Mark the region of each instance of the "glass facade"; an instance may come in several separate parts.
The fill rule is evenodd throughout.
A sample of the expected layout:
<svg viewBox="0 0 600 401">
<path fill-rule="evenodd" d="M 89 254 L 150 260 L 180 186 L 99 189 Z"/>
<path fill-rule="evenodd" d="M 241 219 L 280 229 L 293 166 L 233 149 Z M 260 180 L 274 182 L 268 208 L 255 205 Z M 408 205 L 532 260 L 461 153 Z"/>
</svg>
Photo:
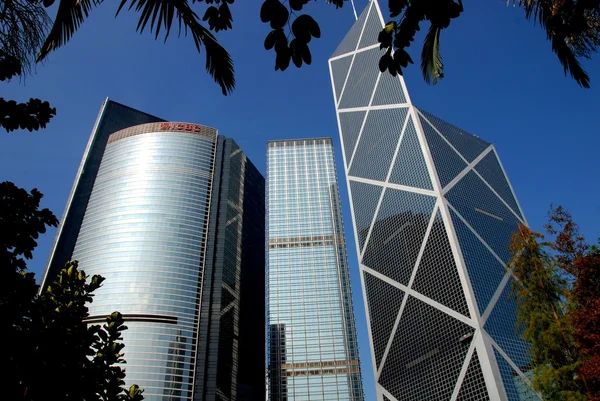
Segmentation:
<svg viewBox="0 0 600 401">
<path fill-rule="evenodd" d="M 271 401 L 333 400 L 362 401 L 363 396 L 358 352 L 336 174 L 331 139 L 284 140 L 268 142 L 267 183 L 268 331 L 269 397 Z"/>
<path fill-rule="evenodd" d="M 217 142 L 217 156 L 215 166 L 211 213 L 208 226 L 209 233 L 216 233 L 208 243 L 200 311 L 199 343 L 195 391 L 195 400 L 214 400 L 265 401 L 265 334 L 264 330 L 265 316 L 265 179 L 232 139 L 219 136 Z"/>
<path fill-rule="evenodd" d="M 329 61 L 332 83 L 352 212 L 379 401 L 437 400 L 514 401 L 539 399 L 529 386 L 528 344 L 521 340 L 516 325 L 516 304 L 510 293 L 512 274 L 504 268 L 509 259 L 508 246 L 512 233 L 526 221 L 493 145 L 411 105 L 402 77 L 378 72 L 377 61 L 384 52 L 372 40 L 383 27 L 383 19 L 377 2 L 371 0 Z"/>
<path fill-rule="evenodd" d="M 72 253 L 98 171 L 109 136 L 113 133 L 131 126 L 140 124 L 165 121 L 159 118 L 110 100 L 106 99 L 103 103 L 87 145 L 62 217 L 50 255 L 47 267 L 42 280 L 42 288 L 52 282 L 65 263 L 72 258 Z"/>
<path fill-rule="evenodd" d="M 217 129 L 186 123 L 156 122 L 130 126 L 106 136 L 101 126 L 114 126 L 104 104 L 90 144 L 102 137 L 103 147 L 87 149 L 78 178 L 92 171 L 91 183 L 74 183 L 75 192 L 87 184 L 89 193 L 83 205 L 70 201 L 62 225 L 76 211 L 83 210 L 80 224 L 58 234 L 59 253 L 54 248 L 46 273 L 48 283 L 53 277 L 58 255 L 70 255 L 88 275 L 99 274 L 106 278 L 89 307 L 89 323 L 104 322 L 105 316 L 117 310 L 122 313 L 128 328 L 123 334 L 126 384 L 139 384 L 148 401 L 263 401 L 265 397 L 264 372 L 265 278 L 265 184 L 262 176 L 233 140 L 217 135 Z M 92 159 L 99 162 L 86 170 Z"/>
<path fill-rule="evenodd" d="M 159 124 L 151 124 L 157 127 L 141 134 L 125 137 L 109 143 L 106 147 L 73 254 L 88 275 L 99 274 L 107 278 L 90 307 L 91 318 L 105 316 L 116 310 L 123 314 L 127 322 L 128 330 L 124 332 L 127 378 L 127 383 L 136 383 L 145 389 L 145 397 L 182 399 L 191 399 L 195 364 L 195 339 L 197 335 L 197 309 L 199 305 L 199 293 L 207 236 L 207 224 L 212 177 L 215 155 L 216 129 L 209 135 L 162 131 L 157 130 Z"/>
</svg>

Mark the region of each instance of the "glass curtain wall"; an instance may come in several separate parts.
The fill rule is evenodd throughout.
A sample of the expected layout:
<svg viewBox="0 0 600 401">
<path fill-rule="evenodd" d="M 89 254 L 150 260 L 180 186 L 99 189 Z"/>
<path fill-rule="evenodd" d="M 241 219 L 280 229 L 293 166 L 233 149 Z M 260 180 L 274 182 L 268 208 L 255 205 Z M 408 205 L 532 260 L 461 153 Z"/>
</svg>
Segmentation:
<svg viewBox="0 0 600 401">
<path fill-rule="evenodd" d="M 330 138 L 269 142 L 267 178 L 268 297 L 269 397 L 270 401 L 291 400 L 336 400 L 363 401 L 363 395 L 345 246 L 332 144 Z"/>
<path fill-rule="evenodd" d="M 138 126 L 115 133 L 109 138 L 72 257 L 89 275 L 100 274 L 106 278 L 90 307 L 91 320 L 102 321 L 106 315 L 117 310 L 124 315 L 128 328 L 124 333 L 127 384 L 135 383 L 145 390 L 144 396 L 147 401 L 168 400 L 191 400 L 195 359 L 195 342 L 198 323 L 199 292 L 207 232 L 207 221 L 215 150 L 216 130 L 208 129 L 202 133 L 160 132 L 157 124 Z"/>
</svg>

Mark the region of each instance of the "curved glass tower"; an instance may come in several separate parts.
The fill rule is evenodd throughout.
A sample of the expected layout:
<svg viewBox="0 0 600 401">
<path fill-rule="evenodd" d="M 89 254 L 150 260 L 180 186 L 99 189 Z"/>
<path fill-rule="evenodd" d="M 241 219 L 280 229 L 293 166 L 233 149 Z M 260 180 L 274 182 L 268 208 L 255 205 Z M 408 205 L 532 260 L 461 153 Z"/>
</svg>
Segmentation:
<svg viewBox="0 0 600 401">
<path fill-rule="evenodd" d="M 216 129 L 188 123 L 168 122 L 108 100 L 103 105 L 75 181 L 48 264 L 42 286 L 50 284 L 67 260 L 78 260 L 80 268 L 90 275 L 99 274 L 106 278 L 90 306 L 89 323 L 102 323 L 113 310 L 121 312 L 129 329 L 123 333 L 126 385 L 139 384 L 147 401 L 265 401 L 265 344 L 264 340 L 265 274 L 265 185 L 263 177 L 233 140 L 219 135 Z"/>
<path fill-rule="evenodd" d="M 101 319 L 116 309 L 125 315 L 129 329 L 125 332 L 127 383 L 138 383 L 149 394 L 155 392 L 171 395 L 191 395 L 194 364 L 194 341 L 197 335 L 197 314 L 201 276 L 206 244 L 211 184 L 215 155 L 216 130 L 202 127 L 195 132 L 172 131 L 169 123 L 152 123 L 132 127 L 114 133 L 109 138 L 75 247 L 73 257 L 89 275 L 99 274 L 107 278 L 90 307 L 90 316 Z"/>
</svg>

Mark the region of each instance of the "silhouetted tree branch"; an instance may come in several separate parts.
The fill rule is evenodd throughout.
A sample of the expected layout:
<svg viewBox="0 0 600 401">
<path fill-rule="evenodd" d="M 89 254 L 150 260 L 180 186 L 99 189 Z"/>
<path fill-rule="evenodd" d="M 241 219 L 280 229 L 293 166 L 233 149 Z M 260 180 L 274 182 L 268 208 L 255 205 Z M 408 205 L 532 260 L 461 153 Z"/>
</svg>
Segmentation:
<svg viewBox="0 0 600 401">
<path fill-rule="evenodd" d="M 141 33 L 147 26 L 157 40 L 162 29 L 165 41 L 169 36 L 173 21 L 178 22 L 179 34 L 191 32 L 196 47 L 199 53 L 203 47 L 206 52 L 206 69 L 221 88 L 224 94 L 229 94 L 235 87 L 233 63 L 227 52 L 211 33 L 232 28 L 233 18 L 230 6 L 235 0 L 121 0 L 117 9 L 117 16 L 125 7 L 140 14 L 137 29 Z M 403 74 L 403 69 L 413 62 L 407 50 L 424 22 L 429 22 L 429 31 L 425 38 L 421 54 L 421 71 L 426 82 L 434 84 L 444 77 L 443 64 L 440 49 L 442 31 L 461 15 L 464 9 L 462 0 L 389 0 L 389 20 L 378 36 L 381 49 L 388 49 L 379 62 L 381 72 L 388 70 L 392 75 Z M 509 4 L 519 5 L 524 9 L 526 18 L 540 24 L 545 30 L 552 47 L 564 69 L 583 87 L 589 87 L 589 77 L 580 65 L 579 58 L 588 58 L 597 50 L 600 43 L 600 3 L 596 0 L 508 0 Z M 312 38 L 320 38 L 320 25 L 309 15 L 300 13 L 309 0 L 264 0 L 260 12 L 261 21 L 270 25 L 271 29 L 264 41 L 265 50 L 275 50 L 275 69 L 285 71 L 291 62 L 298 67 L 313 62 L 309 45 Z M 65 44 L 90 14 L 94 8 L 104 2 L 97 0 L 60 0 L 56 17 L 51 30 L 39 53 L 38 60 L 44 60 L 50 52 Z M 208 25 L 208 29 L 201 25 L 199 15 L 193 7 L 197 3 L 206 3 L 202 18 Z M 337 8 L 344 6 L 345 0 L 327 0 Z M 43 0 L 45 7 L 54 4 L 56 0 Z"/>
<path fill-rule="evenodd" d="M 7 101 L 3 98 L 0 98 L 0 125 L 9 132 L 19 129 L 26 129 L 30 131 L 37 130 L 41 128 L 45 128 L 50 119 L 56 115 L 56 108 L 52 108 L 48 102 L 32 98 L 26 103 L 18 103 L 13 100 Z"/>
</svg>

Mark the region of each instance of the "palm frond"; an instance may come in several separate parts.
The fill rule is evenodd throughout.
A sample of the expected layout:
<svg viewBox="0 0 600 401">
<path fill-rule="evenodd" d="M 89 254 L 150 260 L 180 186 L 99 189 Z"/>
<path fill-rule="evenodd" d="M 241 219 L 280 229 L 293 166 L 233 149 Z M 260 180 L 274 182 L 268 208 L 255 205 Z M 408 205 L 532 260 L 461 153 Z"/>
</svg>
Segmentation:
<svg viewBox="0 0 600 401">
<path fill-rule="evenodd" d="M 424 40 L 421 57 L 421 70 L 425 81 L 430 84 L 436 84 L 438 80 L 444 77 L 443 70 L 444 66 L 442 60 L 439 47 L 439 40 L 441 28 L 432 24 Z"/>
<path fill-rule="evenodd" d="M 587 1 L 579 0 L 574 7 L 564 7 L 565 3 L 558 2 L 554 0 L 513 0 L 525 9 L 526 19 L 537 21 L 545 29 L 547 38 L 551 41 L 552 49 L 557 56 L 564 70 L 565 75 L 569 73 L 576 82 L 583 87 L 589 88 L 589 78 L 576 57 L 588 57 L 591 52 L 595 51 L 600 42 L 600 36 L 598 32 L 598 23 L 593 19 L 598 15 L 593 13 L 597 8 L 598 3 L 592 0 Z"/>
<path fill-rule="evenodd" d="M 129 1 L 129 10 L 134 10 L 141 13 L 136 30 L 141 33 L 148 27 L 155 35 L 156 40 L 159 36 L 160 30 L 164 29 L 165 42 L 170 34 L 173 21 L 177 19 L 178 27 L 178 34 L 187 34 L 189 30 L 199 53 L 203 45 L 206 52 L 206 70 L 221 88 L 224 95 L 231 93 L 235 87 L 235 82 L 233 62 L 229 54 L 217 41 L 207 28 L 200 24 L 198 15 L 192 10 L 187 0 L 122 0 L 116 13 L 118 14 Z"/>
<path fill-rule="evenodd" d="M 203 44 L 206 51 L 206 70 L 222 89 L 223 94 L 230 94 L 235 87 L 234 68 L 230 55 L 217 41 L 207 28 L 200 24 L 198 15 L 191 8 L 187 0 L 121 0 L 116 12 L 117 16 L 128 3 L 128 9 L 141 13 L 136 29 L 140 34 L 148 27 L 157 40 L 162 30 L 165 42 L 170 34 L 174 19 L 178 24 L 178 33 L 186 35 L 190 31 L 199 53 Z M 51 51 L 56 49 L 68 42 L 75 32 L 88 16 L 93 7 L 103 2 L 103 0 L 60 0 L 56 18 L 48 36 L 37 57 L 37 61 L 43 60 Z"/>
<path fill-rule="evenodd" d="M 0 14 L 0 60 L 8 70 L 3 70 L 3 80 L 19 74 L 23 78 L 31 73 L 37 52 L 44 41 L 52 23 L 43 6 L 29 0 L 12 0 L 3 2 L 3 8 Z"/>
<path fill-rule="evenodd" d="M 37 56 L 37 62 L 42 61 L 52 50 L 56 50 L 70 40 L 75 32 L 88 16 L 92 8 L 103 2 L 103 0 L 61 0 L 59 5 L 54 23 L 48 35 Z"/>
<path fill-rule="evenodd" d="M 206 70 L 221 88 L 224 95 L 231 93 L 235 87 L 235 78 L 233 62 L 227 51 L 219 44 L 211 33 L 198 23 L 198 27 L 193 32 L 195 42 L 197 43 L 196 36 L 198 36 L 203 43 L 206 51 Z"/>
<path fill-rule="evenodd" d="M 542 27 L 545 27 L 550 17 L 552 8 L 551 4 L 553 0 L 512 0 L 512 3 L 521 6 L 525 10 L 526 18 L 539 22 Z M 508 0 L 507 3 L 511 2 L 511 0 Z"/>
<path fill-rule="evenodd" d="M 198 17 L 187 5 L 187 1 L 176 0 L 172 1 L 156 0 L 122 0 L 117 10 L 116 15 L 118 15 L 126 4 L 130 2 L 128 9 L 141 13 L 136 29 L 138 32 L 142 33 L 150 20 L 150 31 L 155 33 L 155 39 L 158 39 L 162 27 L 166 28 L 165 42 L 170 34 L 172 23 L 174 19 L 177 8 L 183 6 L 187 6 L 192 19 L 197 19 Z M 178 18 L 179 26 L 179 31 L 181 34 L 182 26 L 181 18 Z"/>
<path fill-rule="evenodd" d="M 572 78 L 581 86 L 585 88 L 590 88 L 590 79 L 588 75 L 582 67 L 572 50 L 568 45 L 565 40 L 554 35 L 551 40 L 552 45 L 552 49 L 556 54 L 564 70 L 565 75 L 569 72 Z"/>
</svg>

